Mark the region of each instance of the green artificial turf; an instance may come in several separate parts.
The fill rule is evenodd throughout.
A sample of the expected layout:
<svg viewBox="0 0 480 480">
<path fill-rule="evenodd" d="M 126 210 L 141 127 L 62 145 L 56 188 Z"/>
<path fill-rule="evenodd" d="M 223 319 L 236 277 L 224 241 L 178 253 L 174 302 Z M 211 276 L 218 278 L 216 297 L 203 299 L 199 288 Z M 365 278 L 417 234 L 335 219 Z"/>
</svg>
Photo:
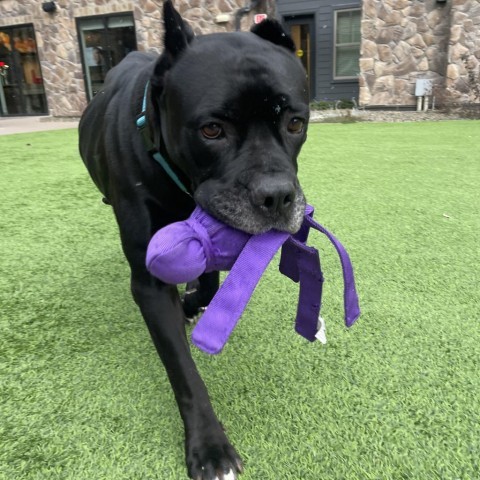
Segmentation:
<svg viewBox="0 0 480 480">
<path fill-rule="evenodd" d="M 323 314 L 327 322 L 328 345 L 310 344 L 293 332 L 298 287 L 277 272 L 278 258 L 268 269 L 223 354 L 212 358 L 195 349 L 194 356 L 210 391 L 215 409 L 245 462 L 244 480 L 480 479 L 480 350 L 479 267 L 480 197 L 479 121 L 459 121 L 439 123 L 312 125 L 300 161 L 300 177 L 309 202 L 316 206 L 316 218 L 344 241 L 354 264 L 363 315 L 350 331 L 343 327 L 341 269 L 333 247 L 318 233 L 311 234 L 310 243 L 320 249 L 325 277 Z M 173 480 L 185 478 L 182 426 L 168 382 L 139 313 L 130 296 L 128 268 L 120 249 L 114 218 L 89 179 L 77 153 L 77 132 L 65 131 L 0 136 L 0 480 Z"/>
</svg>

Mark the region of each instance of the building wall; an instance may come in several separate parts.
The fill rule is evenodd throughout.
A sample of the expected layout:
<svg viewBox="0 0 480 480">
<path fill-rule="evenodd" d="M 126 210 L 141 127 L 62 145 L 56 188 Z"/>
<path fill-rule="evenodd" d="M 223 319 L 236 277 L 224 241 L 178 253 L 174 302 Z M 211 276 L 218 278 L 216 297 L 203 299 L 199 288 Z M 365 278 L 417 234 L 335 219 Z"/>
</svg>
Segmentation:
<svg viewBox="0 0 480 480">
<path fill-rule="evenodd" d="M 76 24 L 76 18 L 114 13 L 133 12 L 138 49 L 144 51 L 161 52 L 163 28 L 161 18 L 161 0 L 56 0 L 57 10 L 52 14 L 45 13 L 42 9 L 42 0 L 0 0 L 0 27 L 27 24 L 34 24 L 38 51 L 50 115 L 58 117 L 80 116 L 87 103 Z M 247 4 L 244 0 L 174 0 L 175 6 L 190 23 L 196 34 L 234 30 L 233 14 Z M 260 12 L 275 16 L 275 0 L 261 0 L 258 6 L 252 13 Z M 221 14 L 230 14 L 230 22 L 217 24 L 215 18 Z M 247 29 L 252 22 L 252 17 L 242 19 L 242 29 Z"/>
<path fill-rule="evenodd" d="M 435 0 L 364 0 L 363 5 L 362 36 L 360 67 L 360 104 L 366 106 L 412 106 L 416 104 L 415 87 L 416 79 L 431 79 L 434 85 L 434 93 L 440 102 L 469 102 L 475 100 L 475 95 L 469 75 L 478 78 L 480 54 L 480 0 L 448 0 L 442 3 Z"/>
<path fill-rule="evenodd" d="M 261 0 L 254 12 L 265 12 L 274 17 L 277 3 L 280 16 L 311 15 L 315 23 L 315 97 L 331 99 L 357 97 L 362 106 L 415 106 L 415 84 L 417 79 L 426 78 L 434 81 L 434 92 L 439 102 L 480 102 L 480 0 L 447 0 L 443 3 L 433 0 L 332 0 Z M 59 117 L 79 116 L 87 104 L 76 24 L 76 18 L 115 13 L 132 12 L 134 16 L 138 50 L 160 52 L 162 47 L 161 0 L 56 0 L 57 10 L 54 14 L 46 14 L 42 9 L 40 0 L 0 0 L 0 27 L 29 24 L 34 26 L 43 79 L 50 114 Z M 333 12 L 335 8 L 361 5 L 362 9 L 360 72 L 358 82 L 332 81 L 333 31 Z M 175 0 L 176 7 L 190 23 L 197 34 L 234 30 L 233 14 L 248 3 L 244 0 Z M 226 13 L 231 17 L 230 22 L 219 24 L 214 21 L 218 15 Z M 251 23 L 251 17 L 242 20 L 242 29 L 247 29 Z"/>
</svg>

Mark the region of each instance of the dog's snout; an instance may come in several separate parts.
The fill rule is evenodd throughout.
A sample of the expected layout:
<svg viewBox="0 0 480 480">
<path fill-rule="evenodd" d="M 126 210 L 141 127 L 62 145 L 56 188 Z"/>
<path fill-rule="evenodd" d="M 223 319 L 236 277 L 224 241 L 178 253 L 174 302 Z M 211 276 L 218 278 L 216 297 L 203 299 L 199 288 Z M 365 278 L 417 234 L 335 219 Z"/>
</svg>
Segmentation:
<svg viewBox="0 0 480 480">
<path fill-rule="evenodd" d="M 272 214 L 282 214 L 293 204 L 295 196 L 295 186 L 290 180 L 283 178 L 276 179 L 274 178 L 265 177 L 256 183 L 251 190 L 251 202 L 255 207 L 259 207 L 265 211 Z"/>
</svg>

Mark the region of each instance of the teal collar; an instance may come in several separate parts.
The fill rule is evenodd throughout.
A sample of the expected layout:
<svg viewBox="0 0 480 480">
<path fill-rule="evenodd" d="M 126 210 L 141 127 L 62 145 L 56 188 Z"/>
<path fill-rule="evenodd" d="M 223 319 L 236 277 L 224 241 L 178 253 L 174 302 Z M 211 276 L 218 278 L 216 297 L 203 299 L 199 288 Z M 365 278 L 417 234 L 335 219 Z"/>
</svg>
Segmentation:
<svg viewBox="0 0 480 480">
<path fill-rule="evenodd" d="M 148 151 L 153 157 L 156 162 L 160 164 L 160 165 L 176 185 L 185 193 L 190 196 L 192 196 L 191 194 L 184 184 L 173 170 L 166 160 L 156 148 L 155 148 L 149 135 L 148 123 L 146 117 L 147 96 L 149 84 L 148 81 L 145 87 L 142 105 L 142 112 L 137 116 L 136 123 L 137 128 L 142 135 L 146 147 Z"/>
</svg>

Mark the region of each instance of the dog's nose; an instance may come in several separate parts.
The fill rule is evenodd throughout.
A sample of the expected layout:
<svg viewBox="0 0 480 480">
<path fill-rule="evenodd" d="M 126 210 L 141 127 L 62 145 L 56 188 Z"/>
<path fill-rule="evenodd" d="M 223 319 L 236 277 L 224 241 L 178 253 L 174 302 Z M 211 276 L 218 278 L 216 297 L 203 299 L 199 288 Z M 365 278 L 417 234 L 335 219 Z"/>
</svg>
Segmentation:
<svg viewBox="0 0 480 480">
<path fill-rule="evenodd" d="M 250 193 L 251 201 L 254 206 L 259 207 L 270 214 L 283 214 L 293 204 L 295 196 L 295 189 L 294 184 L 287 178 L 264 177 L 251 188 Z"/>
</svg>

